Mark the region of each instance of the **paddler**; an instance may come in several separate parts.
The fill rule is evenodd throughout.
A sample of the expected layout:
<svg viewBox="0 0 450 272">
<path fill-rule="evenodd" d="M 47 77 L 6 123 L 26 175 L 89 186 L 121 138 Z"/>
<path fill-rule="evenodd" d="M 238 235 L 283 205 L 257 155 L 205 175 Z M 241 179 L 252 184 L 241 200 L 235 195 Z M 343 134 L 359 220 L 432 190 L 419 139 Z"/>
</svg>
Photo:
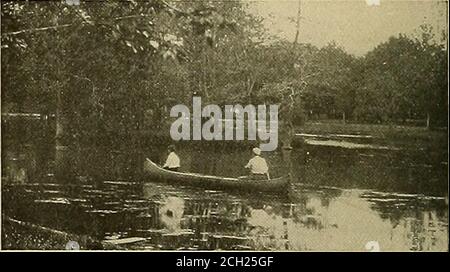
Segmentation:
<svg viewBox="0 0 450 272">
<path fill-rule="evenodd" d="M 165 163 L 163 166 L 163 168 L 171 171 L 178 171 L 180 166 L 180 159 L 176 153 L 175 152 L 175 147 L 174 145 L 170 145 L 168 148 L 168 153 L 169 153 Z"/>
<path fill-rule="evenodd" d="M 251 178 L 262 179 L 270 179 L 269 173 L 268 170 L 268 166 L 266 160 L 260 156 L 261 154 L 261 149 L 256 147 L 252 150 L 254 157 L 250 159 L 245 168 L 249 168 L 250 170 L 250 176 Z"/>
</svg>

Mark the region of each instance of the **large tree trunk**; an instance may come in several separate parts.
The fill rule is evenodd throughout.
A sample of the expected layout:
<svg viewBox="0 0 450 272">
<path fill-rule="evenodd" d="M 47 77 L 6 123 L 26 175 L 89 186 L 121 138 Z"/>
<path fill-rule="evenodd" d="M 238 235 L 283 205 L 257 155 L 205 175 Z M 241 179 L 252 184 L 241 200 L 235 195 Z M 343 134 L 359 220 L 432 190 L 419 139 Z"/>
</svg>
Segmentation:
<svg viewBox="0 0 450 272">
<path fill-rule="evenodd" d="M 294 131 L 292 124 L 289 122 L 285 122 L 284 126 L 284 130 L 282 134 L 283 135 L 282 139 L 282 143 L 283 149 L 292 149 L 292 143 Z"/>
<path fill-rule="evenodd" d="M 145 120 L 144 119 L 144 112 L 145 106 L 142 99 L 138 99 L 138 101 L 136 101 L 136 104 L 139 105 L 138 115 L 137 130 L 136 128 L 137 133 L 136 134 L 137 140 L 136 138 L 137 144 L 136 142 L 137 148 L 137 168 L 136 170 L 137 178 L 142 178 L 143 174 L 143 166 L 142 168 L 145 158 L 145 156 L 143 148 L 144 148 L 143 143 L 142 144 L 144 134 L 143 129 Z"/>
<path fill-rule="evenodd" d="M 60 89 L 57 92 L 56 119 L 56 135 L 55 139 L 56 143 L 55 158 L 55 177 L 57 182 L 69 182 L 73 181 L 74 175 L 73 166 L 72 159 L 73 161 L 72 142 L 69 128 L 70 124 L 70 120 L 69 116 L 70 112 L 70 108 L 68 104 L 64 90 Z"/>
<path fill-rule="evenodd" d="M 285 106 L 286 107 L 285 112 L 285 116 L 284 121 L 282 124 L 282 133 L 281 138 L 282 144 L 284 149 L 292 149 L 292 142 L 295 131 L 294 130 L 293 120 L 295 105 L 295 101 L 290 95 L 287 99 Z"/>
<path fill-rule="evenodd" d="M 292 149 L 292 143 L 295 131 L 294 128 L 293 121 L 295 106 L 295 95 L 293 91 L 290 96 L 288 95 L 286 103 L 286 114 L 285 119 L 283 125 L 282 139 L 283 149 Z M 299 38 L 300 30 L 301 8 L 301 0 L 298 0 L 298 6 L 296 22 L 296 32 L 295 37 L 293 43 L 293 52 L 296 57 L 297 55 L 297 46 Z M 293 66 L 292 69 L 296 69 Z M 302 76 L 302 74 L 299 75 Z"/>
</svg>

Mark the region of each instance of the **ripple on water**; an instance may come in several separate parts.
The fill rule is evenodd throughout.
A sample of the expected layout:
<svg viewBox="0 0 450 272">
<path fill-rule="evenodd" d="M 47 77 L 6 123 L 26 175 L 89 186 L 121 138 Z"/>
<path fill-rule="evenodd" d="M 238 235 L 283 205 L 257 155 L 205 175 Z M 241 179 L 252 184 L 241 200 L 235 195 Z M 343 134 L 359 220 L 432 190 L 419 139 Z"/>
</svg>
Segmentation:
<svg viewBox="0 0 450 272">
<path fill-rule="evenodd" d="M 140 242 L 146 241 L 150 238 L 136 237 L 129 237 L 125 238 L 121 238 L 111 239 L 103 240 L 114 245 L 127 245 Z"/>
<path fill-rule="evenodd" d="M 95 210 L 89 210 L 85 212 L 87 213 L 103 215 L 116 214 L 120 211 L 114 210 L 98 209 L 93 209 Z"/>
<path fill-rule="evenodd" d="M 131 186 L 140 184 L 138 182 L 134 182 L 120 181 L 103 181 L 103 184 L 114 185 L 118 185 Z"/>
<path fill-rule="evenodd" d="M 446 248 L 437 243 L 448 240 L 442 231 L 448 228 L 448 215 L 442 210 L 445 198 L 410 194 L 402 194 L 375 192 L 364 190 L 349 190 L 309 187 L 294 184 L 296 198 L 271 197 L 265 194 L 244 194 L 168 186 L 144 186 L 143 192 L 128 190 L 124 190 L 122 195 L 111 189 L 107 190 L 80 186 L 78 192 L 70 187 L 40 186 L 24 187 L 31 191 L 26 194 L 27 200 L 40 202 L 59 212 L 47 215 L 63 228 L 67 222 L 59 219 L 67 214 L 60 212 L 61 208 L 72 216 L 83 217 L 84 213 L 91 215 L 86 217 L 95 221 L 90 228 L 105 240 L 114 240 L 126 249 L 176 249 L 189 250 L 206 249 L 265 250 L 290 248 L 294 250 L 306 249 L 319 250 L 334 248 L 348 244 L 347 240 L 360 237 L 365 239 L 365 235 L 373 235 L 387 243 L 396 238 L 391 249 L 414 248 L 411 243 L 418 249 L 425 248 L 417 245 L 427 242 L 432 235 L 437 242 L 427 245 L 429 250 Z M 58 192 L 68 197 L 43 197 L 42 189 Z M 72 203 L 84 209 L 75 209 L 69 208 Z M 133 242 L 133 238 L 151 238 Z M 342 250 L 358 250 L 349 246 Z M 419 237 L 412 242 L 412 233 Z M 423 231 L 416 226 L 421 224 L 425 227 Z M 438 201 L 439 205 L 427 205 Z M 336 247 L 326 247 L 330 243 Z"/>
<path fill-rule="evenodd" d="M 68 199 L 64 198 L 52 198 L 50 199 L 37 199 L 33 201 L 36 203 L 53 204 L 70 205 L 71 203 Z"/>
</svg>

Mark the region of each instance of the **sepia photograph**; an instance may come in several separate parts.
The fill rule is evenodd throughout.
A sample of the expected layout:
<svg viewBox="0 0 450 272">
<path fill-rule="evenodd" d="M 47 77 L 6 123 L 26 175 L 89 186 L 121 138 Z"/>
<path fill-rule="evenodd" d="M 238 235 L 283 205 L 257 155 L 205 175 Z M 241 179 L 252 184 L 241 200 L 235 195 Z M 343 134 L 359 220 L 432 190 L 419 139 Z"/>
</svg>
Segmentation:
<svg viewBox="0 0 450 272">
<path fill-rule="evenodd" d="M 145 0 L 97 1 L 90 0 L 10 1 L 1 0 L 1 251 L 82 251 L 211 252 L 449 252 L 448 208 L 448 0 Z M 181 257 L 176 266 L 213 268 L 221 262 Z M 269 257 L 265 259 L 247 259 L 260 267 L 270 266 L 273 260 Z M 239 259 L 223 259 L 225 266 L 239 266 Z"/>
</svg>

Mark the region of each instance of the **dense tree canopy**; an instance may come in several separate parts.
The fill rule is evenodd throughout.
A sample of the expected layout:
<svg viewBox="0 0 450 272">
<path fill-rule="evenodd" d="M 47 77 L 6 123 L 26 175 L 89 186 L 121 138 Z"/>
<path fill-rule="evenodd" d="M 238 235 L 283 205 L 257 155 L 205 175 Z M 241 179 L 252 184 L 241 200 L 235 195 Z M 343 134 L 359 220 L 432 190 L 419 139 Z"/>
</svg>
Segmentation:
<svg viewBox="0 0 450 272">
<path fill-rule="evenodd" d="M 219 104 L 234 103 L 285 103 L 290 100 L 297 101 L 294 105 L 294 114 L 304 112 L 310 117 L 343 118 L 360 122 L 397 122 L 402 120 L 431 118 L 431 125 L 446 123 L 447 113 L 447 49 L 434 41 L 431 30 L 424 25 L 421 30 L 422 36 L 414 38 L 403 35 L 392 37 L 362 57 L 355 57 L 333 43 L 321 48 L 299 42 L 298 46 L 272 38 L 265 30 L 261 19 L 248 13 L 245 2 L 233 1 L 217 1 L 169 2 L 154 0 L 150 1 L 85 2 L 81 1 L 43 2 L 2 2 L 2 111 L 55 113 L 58 96 L 65 95 L 64 110 L 76 112 L 74 117 L 80 126 L 74 129 L 88 133 L 91 128 L 109 131 L 141 129 L 146 112 L 150 111 L 155 125 L 162 121 L 167 107 L 175 103 L 187 103 L 194 94 L 202 95 L 205 100 Z"/>
</svg>

